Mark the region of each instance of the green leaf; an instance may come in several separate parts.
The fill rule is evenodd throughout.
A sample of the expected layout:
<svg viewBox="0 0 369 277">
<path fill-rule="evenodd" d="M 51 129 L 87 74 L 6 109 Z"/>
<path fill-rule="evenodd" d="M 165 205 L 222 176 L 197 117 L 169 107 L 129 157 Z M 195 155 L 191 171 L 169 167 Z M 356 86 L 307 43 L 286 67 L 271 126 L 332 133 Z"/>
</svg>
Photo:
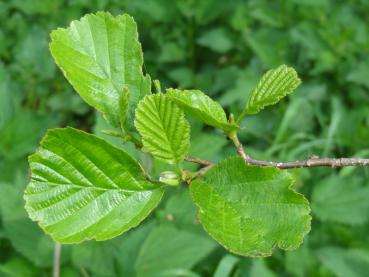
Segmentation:
<svg viewBox="0 0 369 277">
<path fill-rule="evenodd" d="M 197 119 L 198 119 L 208 125 L 228 131 L 236 130 L 238 127 L 237 125 L 228 123 L 227 119 L 226 114 L 221 106 L 216 102 L 202 92 L 198 90 L 188 90 L 168 89 L 167 94 L 170 98 L 183 108 L 188 114 Z"/>
<path fill-rule="evenodd" d="M 243 256 L 270 256 L 275 245 L 284 250 L 291 250 L 297 248 L 302 242 L 304 236 L 310 231 L 310 210 L 308 202 L 303 196 L 290 188 L 293 182 L 292 176 L 288 172 L 269 167 L 260 167 L 247 165 L 240 157 L 233 157 L 220 163 L 206 173 L 204 177 L 193 182 L 190 187 L 191 194 L 199 209 L 199 218 L 207 232 L 217 241 L 232 252 Z"/>
<path fill-rule="evenodd" d="M 366 276 L 369 271 L 369 250 L 356 248 L 350 249 L 346 249 L 338 247 L 330 246 L 332 247 L 326 247 L 319 249 L 316 253 L 319 258 L 324 266 L 328 268 L 335 276 L 342 277 L 357 277 Z"/>
<path fill-rule="evenodd" d="M 250 270 L 250 277 L 257 277 L 261 276 L 266 277 L 276 277 L 277 275 L 272 271 L 268 268 L 265 262 L 265 259 L 256 259 L 252 260 L 252 266 Z"/>
<path fill-rule="evenodd" d="M 135 265 L 137 273 L 137 276 L 184 276 L 180 274 L 170 274 L 168 273 L 174 270 L 183 270 L 190 269 L 198 262 L 205 257 L 216 248 L 216 243 L 207 236 L 179 229 L 170 224 L 161 224 L 151 232 L 147 238 L 141 249 Z"/>
<path fill-rule="evenodd" d="M 72 128 L 50 130 L 44 138 L 38 151 L 29 158 L 32 174 L 32 179 L 25 192 L 26 208 L 31 219 L 38 222 L 42 229 L 56 240 L 63 243 L 77 243 L 89 239 L 104 240 L 112 238 L 139 224 L 159 202 L 163 194 L 163 188 L 146 180 L 141 166 L 125 152 L 97 137 Z"/>
<path fill-rule="evenodd" d="M 355 225 L 356 224 L 363 224 L 369 221 L 369 186 L 361 186 L 362 181 L 359 177 L 352 176 L 345 178 L 341 176 L 334 175 L 323 180 L 314 187 L 312 198 L 312 208 L 313 212 L 320 220 L 324 221 Z"/>
<path fill-rule="evenodd" d="M 301 277 L 310 276 L 308 275 L 314 276 L 313 269 L 317 268 L 316 267 L 316 255 L 310 250 L 308 238 L 303 245 L 294 251 L 287 252 L 285 257 L 284 264 L 286 271 L 291 276 Z M 318 236 L 320 237 L 320 233 Z"/>
<path fill-rule="evenodd" d="M 27 214 L 24 208 L 24 202 L 22 198 L 24 187 L 14 183 L 10 185 L 8 184 L 0 183 L 0 209 L 3 225 L 4 233 L 16 250 L 35 264 L 40 267 L 49 267 L 53 264 L 51 258 L 54 248 L 54 244 L 50 237 L 46 236 L 38 226 L 28 218 Z M 34 254 L 36 250 L 37 255 Z"/>
<path fill-rule="evenodd" d="M 171 197 L 166 201 L 165 206 L 161 209 L 156 211 L 157 218 L 164 222 L 169 222 L 179 229 L 185 229 L 190 231 L 194 231 L 200 234 L 204 233 L 207 237 L 207 234 L 204 232 L 197 219 L 197 208 L 192 199 L 190 195 L 188 187 L 180 186 L 176 190 L 172 192 Z"/>
<path fill-rule="evenodd" d="M 78 21 L 73 21 L 67 29 L 59 28 L 51 33 L 51 40 L 50 49 L 55 61 L 74 88 L 87 103 L 103 113 L 113 126 L 118 127 L 120 120 L 119 97 L 125 87 L 130 91 L 130 106 L 127 123 L 132 121 L 135 107 L 140 99 L 151 91 L 151 81 L 148 75 L 144 76 L 142 72 L 143 56 L 140 44 L 138 40 L 137 27 L 133 18 L 126 14 L 115 17 L 106 12 L 99 12 L 95 14 L 88 14 Z"/>
<path fill-rule="evenodd" d="M 122 92 L 119 97 L 119 104 L 120 122 L 120 126 L 122 130 L 126 130 L 125 126 L 126 126 L 127 113 L 129 109 L 129 96 L 130 96 L 129 92 L 127 88 L 124 88 Z"/>
<path fill-rule="evenodd" d="M 117 276 L 114 268 L 115 264 L 115 257 L 118 256 L 119 245 L 121 241 L 123 236 L 112 240 L 100 242 L 92 241 L 86 242 L 73 246 L 71 254 L 71 259 L 74 265 L 75 265 L 79 268 L 83 268 L 87 269 L 92 272 L 101 276 L 112 277 Z"/>
<path fill-rule="evenodd" d="M 291 67 L 284 65 L 279 66 L 266 72 L 251 93 L 249 98 L 243 111 L 236 122 L 240 122 L 246 115 L 258 113 L 262 109 L 267 106 L 275 104 L 281 99 L 295 90 L 301 82 L 297 75 L 296 71 Z"/>
<path fill-rule="evenodd" d="M 13 277 L 20 277 L 18 276 L 27 277 L 33 277 L 40 276 L 40 273 L 38 269 L 27 260 L 23 257 L 14 255 L 15 257 L 10 258 L 6 263 L 2 264 L 0 264 L 0 276 Z"/>
<path fill-rule="evenodd" d="M 46 129 L 56 124 L 55 119 L 45 114 L 40 114 L 26 110 L 20 110 L 12 116 L 10 120 L 8 120 L 0 130 L 0 156 L 10 159 L 22 158 L 27 155 L 33 152 Z"/>
<path fill-rule="evenodd" d="M 239 262 L 240 258 L 233 255 L 227 254 L 221 260 L 217 266 L 217 267 L 214 273 L 214 277 L 233 276 L 231 275 L 234 269 L 235 265 Z"/>
<path fill-rule="evenodd" d="M 150 233 L 156 224 L 156 221 L 150 220 L 142 224 L 138 227 L 128 232 L 123 236 L 119 244 L 119 248 L 116 254 L 116 265 L 118 273 L 117 276 L 136 276 L 135 269 L 135 263 L 138 257 L 141 248 Z"/>
<path fill-rule="evenodd" d="M 163 94 L 158 94 L 154 95 L 148 95 L 139 103 L 136 111 L 135 126 L 142 137 L 143 141 L 143 150 L 150 153 L 156 158 L 171 164 L 179 164 L 184 158 L 188 151 L 190 143 L 190 126 L 184 116 L 184 112 L 173 102 Z"/>
<path fill-rule="evenodd" d="M 202 35 L 197 39 L 197 43 L 202 46 L 206 47 L 216 52 L 223 54 L 231 50 L 234 46 L 235 45 L 229 35 L 230 33 L 227 29 L 223 28 L 216 28 L 209 31 L 208 30 Z"/>
</svg>

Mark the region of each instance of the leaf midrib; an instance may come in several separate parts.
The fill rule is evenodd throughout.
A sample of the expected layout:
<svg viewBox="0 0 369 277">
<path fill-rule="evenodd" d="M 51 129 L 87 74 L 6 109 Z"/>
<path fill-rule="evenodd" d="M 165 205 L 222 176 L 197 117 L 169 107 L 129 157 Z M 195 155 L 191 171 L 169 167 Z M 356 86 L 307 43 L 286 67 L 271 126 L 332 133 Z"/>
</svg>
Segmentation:
<svg viewBox="0 0 369 277">
<path fill-rule="evenodd" d="M 79 185 L 72 183 L 58 183 L 47 181 L 42 180 L 35 178 L 37 177 L 32 177 L 31 179 L 31 183 L 32 181 L 35 183 L 44 183 L 51 187 L 64 186 L 69 186 L 74 187 L 80 189 L 103 190 L 101 191 L 111 191 L 130 192 L 136 192 L 153 191 L 159 189 L 161 189 L 161 186 L 156 187 L 158 188 L 148 189 L 136 189 L 138 190 L 133 189 L 115 188 L 106 188 L 94 186 L 85 186 Z"/>
</svg>

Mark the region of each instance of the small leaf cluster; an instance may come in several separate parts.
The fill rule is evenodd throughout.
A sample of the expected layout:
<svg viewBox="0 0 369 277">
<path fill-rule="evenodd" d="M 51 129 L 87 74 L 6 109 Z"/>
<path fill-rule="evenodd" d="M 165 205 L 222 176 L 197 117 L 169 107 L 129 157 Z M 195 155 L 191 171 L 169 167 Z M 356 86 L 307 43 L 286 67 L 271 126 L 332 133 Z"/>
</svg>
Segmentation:
<svg viewBox="0 0 369 277">
<path fill-rule="evenodd" d="M 240 123 L 245 116 L 256 113 L 265 107 L 276 103 L 295 89 L 301 82 L 293 68 L 283 65 L 266 72 L 249 95 L 244 108 L 236 120 L 231 113 L 228 117 L 221 105 L 199 90 L 161 89 L 159 81 L 154 82 L 157 91 L 152 90 L 151 77 L 142 70 L 143 56 L 134 19 L 126 14 L 115 17 L 106 12 L 97 12 L 72 22 L 68 28 L 59 28 L 51 33 L 50 51 L 55 61 L 75 90 L 87 103 L 103 114 L 108 123 L 120 130 L 114 136 L 118 136 L 126 143 L 132 142 L 138 149 L 167 164 L 172 171 L 163 171 L 159 179 L 151 175 L 129 154 L 97 136 L 69 127 L 49 130 L 36 153 L 28 158 L 32 173 L 31 180 L 25 192 L 26 209 L 31 219 L 37 221 L 42 229 L 54 239 L 62 243 L 78 243 L 89 239 L 104 240 L 113 238 L 142 222 L 159 203 L 163 195 L 171 186 L 186 183 L 190 184 L 190 193 L 199 210 L 199 218 L 205 230 L 217 241 L 231 252 L 252 257 L 271 255 L 274 247 L 288 250 L 297 248 L 310 229 L 310 208 L 306 198 L 291 188 L 294 181 L 290 173 L 274 168 L 251 166 L 239 157 L 229 157 L 208 170 L 193 172 L 183 168 L 190 144 L 190 125 L 188 117 L 220 130 L 232 141 L 237 135 Z"/>
</svg>

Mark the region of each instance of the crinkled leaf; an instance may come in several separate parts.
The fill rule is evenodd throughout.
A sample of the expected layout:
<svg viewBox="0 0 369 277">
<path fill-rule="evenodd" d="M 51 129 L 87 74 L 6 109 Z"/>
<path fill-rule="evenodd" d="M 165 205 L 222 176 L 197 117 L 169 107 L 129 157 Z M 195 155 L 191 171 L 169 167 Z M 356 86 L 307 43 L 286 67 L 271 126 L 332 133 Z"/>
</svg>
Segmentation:
<svg viewBox="0 0 369 277">
<path fill-rule="evenodd" d="M 50 50 L 56 62 L 74 88 L 87 103 L 103 113 L 112 125 L 119 127 L 119 97 L 125 86 L 129 90 L 130 96 L 129 122 L 133 120 L 135 106 L 142 97 L 151 92 L 151 81 L 148 75 L 144 76 L 142 72 L 143 56 L 140 44 L 138 40 L 137 26 L 133 18 L 126 14 L 114 17 L 110 13 L 100 12 L 96 14 L 88 14 L 78 21 L 73 21 L 67 29 L 59 28 L 51 33 L 51 39 Z"/>
<path fill-rule="evenodd" d="M 142 169 L 138 163 L 125 152 L 94 136 L 72 128 L 50 130 L 44 138 L 38 151 L 29 158 L 32 174 L 31 181 L 25 192 L 26 208 L 31 219 L 38 222 L 41 227 L 56 240 L 65 243 L 75 243 L 90 239 L 103 240 L 112 238 L 139 224 L 159 202 L 163 194 L 163 188 L 146 180 Z"/>
<path fill-rule="evenodd" d="M 216 102 L 202 92 L 198 90 L 188 90 L 168 89 L 167 94 L 170 98 L 183 108 L 187 113 L 195 118 L 200 120 L 206 124 L 218 128 L 228 131 L 237 129 L 237 125 L 228 123 L 227 119 L 226 114 L 221 106 Z"/>
<path fill-rule="evenodd" d="M 310 231 L 310 210 L 308 202 L 303 196 L 290 188 L 293 182 L 292 176 L 286 171 L 268 167 L 261 167 L 246 165 L 242 158 L 234 157 L 220 163 L 206 173 L 204 177 L 193 182 L 190 187 L 192 196 L 199 209 L 199 218 L 207 232 L 217 241 L 232 252 L 246 256 L 270 256 L 275 246 L 287 250 L 296 249 L 302 242 L 304 236 Z"/>
<path fill-rule="evenodd" d="M 253 114 L 257 113 L 262 109 L 267 106 L 275 104 L 281 99 L 295 90 L 301 82 L 297 75 L 296 71 L 291 67 L 284 65 L 278 67 L 270 70 L 266 72 L 251 93 L 249 98 L 243 111 L 239 117 L 238 122 L 245 116 L 248 114 Z"/>
<path fill-rule="evenodd" d="M 158 94 L 154 95 L 148 95 L 139 103 L 136 111 L 135 126 L 142 137 L 143 141 L 143 150 L 150 153 L 157 159 L 173 164 L 177 164 L 183 160 L 189 149 L 190 129 L 189 123 L 184 116 L 184 112 L 176 104 L 163 94 Z"/>
</svg>

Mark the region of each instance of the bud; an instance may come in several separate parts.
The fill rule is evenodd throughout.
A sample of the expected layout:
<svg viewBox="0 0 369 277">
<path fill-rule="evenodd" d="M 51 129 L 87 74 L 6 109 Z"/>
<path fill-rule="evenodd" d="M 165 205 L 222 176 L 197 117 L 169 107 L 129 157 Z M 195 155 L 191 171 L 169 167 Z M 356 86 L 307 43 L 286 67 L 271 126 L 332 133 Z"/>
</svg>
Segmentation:
<svg viewBox="0 0 369 277">
<path fill-rule="evenodd" d="M 166 184 L 173 186 L 175 186 L 179 184 L 180 183 L 180 179 L 177 173 L 176 173 L 172 171 L 165 171 L 160 173 L 159 181 Z"/>
</svg>

